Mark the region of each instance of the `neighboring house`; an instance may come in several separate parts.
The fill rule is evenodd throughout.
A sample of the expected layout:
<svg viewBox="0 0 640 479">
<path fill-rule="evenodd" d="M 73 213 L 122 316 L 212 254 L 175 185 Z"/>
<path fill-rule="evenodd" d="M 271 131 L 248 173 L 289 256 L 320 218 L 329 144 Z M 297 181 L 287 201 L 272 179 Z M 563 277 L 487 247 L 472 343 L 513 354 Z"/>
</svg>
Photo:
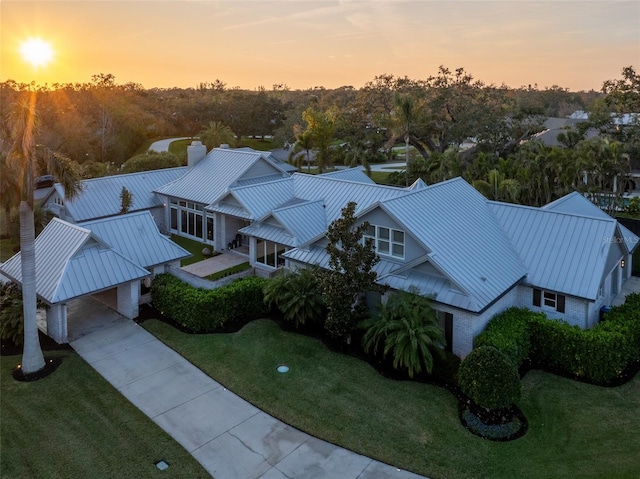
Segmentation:
<svg viewBox="0 0 640 479">
<path fill-rule="evenodd" d="M 328 266 L 326 231 L 350 200 L 357 203 L 356 217 L 371 224 L 366 236 L 372 239 L 381 260 L 376 266 L 379 282 L 395 290 L 417 289 L 431 299 L 440 316 L 450 350 L 463 357 L 472 349 L 475 336 L 483 330 L 491 317 L 509 307 L 516 306 L 538 310 L 581 327 L 592 327 L 599 319 L 600 308 L 610 304 L 632 272 L 632 254 L 640 239 L 576 192 L 540 208 L 488 201 L 460 177 L 430 186 L 419 180 L 407 188 L 377 185 L 357 167 L 320 175 L 292 173 L 292 168 L 266 153 L 247 149 L 216 148 L 207 154 L 202 145 L 194 144 L 189 151 L 189 166 L 181 176 L 164 185 L 149 185 L 148 194 L 158 195 L 164 207 L 160 220 L 170 232 L 208 243 L 218 250 L 236 248 L 245 254 L 256 271 L 268 276 L 282 267 Z M 110 223 L 106 220 L 84 224 L 111 245 L 121 240 L 109 237 Z M 73 204 L 79 211 L 84 200 L 82 194 Z M 140 265 L 148 268 L 154 265 L 148 260 L 138 260 Z M 112 217 L 122 221 L 132 214 Z"/>
<path fill-rule="evenodd" d="M 150 212 L 138 212 L 86 223 L 80 226 L 55 218 L 49 223 L 35 240 L 36 271 L 36 291 L 38 298 L 47 305 L 47 334 L 59 343 L 68 342 L 67 304 L 75 298 L 109 290 L 116 290 L 116 310 L 127 318 L 137 318 L 141 286 L 140 281 L 166 271 L 169 267 L 179 265 L 180 259 L 190 256 L 188 252 L 160 234 Z M 21 285 L 21 254 L 17 253 L 0 267 L 0 273 Z"/>
</svg>

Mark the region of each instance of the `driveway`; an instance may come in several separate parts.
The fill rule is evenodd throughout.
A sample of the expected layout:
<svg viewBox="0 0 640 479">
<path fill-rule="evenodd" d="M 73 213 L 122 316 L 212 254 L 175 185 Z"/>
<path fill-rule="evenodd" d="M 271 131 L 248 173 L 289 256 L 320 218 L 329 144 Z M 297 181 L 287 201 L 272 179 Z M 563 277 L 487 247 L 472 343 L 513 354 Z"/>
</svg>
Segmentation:
<svg viewBox="0 0 640 479">
<path fill-rule="evenodd" d="M 87 332 L 70 343 L 78 354 L 130 401 L 184 447 L 217 479 L 419 479 L 423 477 L 355 453 L 304 433 L 270 416 L 225 388 L 157 339 L 138 324 L 122 317 L 118 320 L 102 318 L 103 309 L 94 307 L 92 300 L 75 305 L 80 309 L 84 307 L 93 324 L 104 324 L 102 328 Z"/>
<path fill-rule="evenodd" d="M 164 152 L 168 151 L 169 146 L 172 142 L 180 140 L 190 139 L 193 137 L 180 137 L 178 138 L 172 138 L 160 140 L 153 143 L 149 146 L 149 151 Z"/>
</svg>

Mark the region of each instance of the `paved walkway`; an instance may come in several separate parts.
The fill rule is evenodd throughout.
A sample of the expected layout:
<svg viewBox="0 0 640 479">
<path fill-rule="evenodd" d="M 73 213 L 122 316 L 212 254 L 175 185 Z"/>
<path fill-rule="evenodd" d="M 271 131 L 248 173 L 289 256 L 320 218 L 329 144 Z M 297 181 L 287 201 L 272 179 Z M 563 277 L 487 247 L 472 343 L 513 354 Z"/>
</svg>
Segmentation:
<svg viewBox="0 0 640 479">
<path fill-rule="evenodd" d="M 422 477 L 376 461 L 308 435 L 269 416 L 223 387 L 177 353 L 166 346 L 133 321 L 115 317 L 117 313 L 98 308 L 97 316 L 89 318 L 94 310 L 90 301 L 77 304 L 74 314 L 84 314 L 84 323 L 93 323 L 84 334 L 78 329 L 70 346 L 130 401 L 184 447 L 217 479 L 418 479 Z M 94 324 L 104 324 L 102 328 L 96 329 Z"/>
<path fill-rule="evenodd" d="M 635 276 L 631 276 L 623 285 L 619 293 L 614 300 L 611 305 L 614 306 L 618 306 L 624 304 L 627 295 L 634 293 L 640 293 L 640 277 Z"/>
</svg>

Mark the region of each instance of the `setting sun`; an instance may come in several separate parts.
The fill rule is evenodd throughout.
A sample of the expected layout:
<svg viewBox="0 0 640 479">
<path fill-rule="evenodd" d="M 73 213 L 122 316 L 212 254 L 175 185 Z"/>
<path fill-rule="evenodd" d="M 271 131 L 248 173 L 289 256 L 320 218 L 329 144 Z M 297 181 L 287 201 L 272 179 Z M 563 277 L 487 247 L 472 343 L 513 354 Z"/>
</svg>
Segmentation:
<svg viewBox="0 0 640 479">
<path fill-rule="evenodd" d="M 20 47 L 20 51 L 24 60 L 36 67 L 40 67 L 45 65 L 51 61 L 54 53 L 49 43 L 37 38 L 32 38 L 22 43 Z"/>
</svg>

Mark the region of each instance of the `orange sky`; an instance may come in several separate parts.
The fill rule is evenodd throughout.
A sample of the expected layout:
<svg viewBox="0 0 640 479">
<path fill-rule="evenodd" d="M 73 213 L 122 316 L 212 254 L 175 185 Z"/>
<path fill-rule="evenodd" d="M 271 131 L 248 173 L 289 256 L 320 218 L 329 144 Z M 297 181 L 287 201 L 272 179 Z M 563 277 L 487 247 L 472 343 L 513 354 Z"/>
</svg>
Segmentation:
<svg viewBox="0 0 640 479">
<path fill-rule="evenodd" d="M 118 83 L 135 82 L 146 87 L 195 87 L 201 82 L 221 80 L 228 85 L 249 89 L 283 83 L 294 89 L 321 86 L 332 88 L 350 84 L 358 89 L 377 75 L 386 73 L 424 79 L 436 73 L 439 65 L 462 67 L 482 81 L 514 87 L 536 83 L 540 89 L 554 84 L 574 90 L 600 89 L 604 80 L 620 77 L 623 66 L 640 67 L 640 1 L 474 1 L 382 0 L 196 1 L 48 1 L 40 2 L 1 0 L 0 5 L 0 80 L 45 83 L 87 82 L 97 73 L 113 73 Z M 54 61 L 45 68 L 35 69 L 20 59 L 19 42 L 34 36 L 51 42 L 56 53 Z"/>
</svg>

